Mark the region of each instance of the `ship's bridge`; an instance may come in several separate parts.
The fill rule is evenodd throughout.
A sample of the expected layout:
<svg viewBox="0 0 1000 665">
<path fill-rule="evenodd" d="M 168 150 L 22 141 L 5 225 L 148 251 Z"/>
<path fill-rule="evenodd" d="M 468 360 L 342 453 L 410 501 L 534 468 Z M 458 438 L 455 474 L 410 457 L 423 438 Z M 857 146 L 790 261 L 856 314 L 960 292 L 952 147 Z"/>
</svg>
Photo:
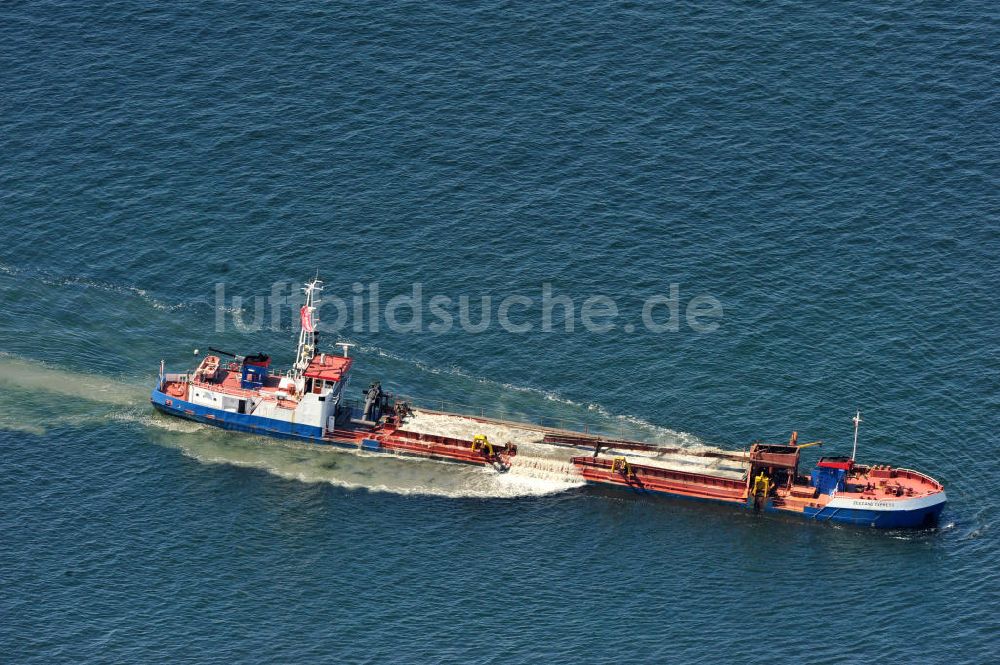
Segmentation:
<svg viewBox="0 0 1000 665">
<path fill-rule="evenodd" d="M 338 385 L 346 382 L 353 362 L 352 358 L 323 353 L 313 357 L 303 374 L 307 381 L 306 392 L 320 393 L 326 389 L 337 389 L 343 387 Z"/>
</svg>

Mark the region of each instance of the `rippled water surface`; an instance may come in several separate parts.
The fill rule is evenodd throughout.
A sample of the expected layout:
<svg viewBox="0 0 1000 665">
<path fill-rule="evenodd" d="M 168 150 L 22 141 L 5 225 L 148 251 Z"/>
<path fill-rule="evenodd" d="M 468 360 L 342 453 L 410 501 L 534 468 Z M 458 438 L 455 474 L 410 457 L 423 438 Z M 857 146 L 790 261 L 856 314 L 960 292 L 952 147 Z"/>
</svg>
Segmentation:
<svg viewBox="0 0 1000 665">
<path fill-rule="evenodd" d="M 610 2 L 355 3 L 81 2 L 5 2 L 0 11 L 0 662 L 160 661 L 269 662 L 991 662 L 998 658 L 998 426 L 1000 238 L 996 10 L 990 3 L 839 3 L 834 5 Z M 243 333 L 216 300 L 216 284 L 252 303 L 276 282 L 301 280 L 319 270 L 329 293 L 349 300 L 353 283 L 378 282 L 386 300 L 421 281 L 425 295 L 529 297 L 537 312 L 543 283 L 577 303 L 597 293 L 615 298 L 622 313 L 612 332 L 531 332 L 443 332 L 343 331 L 356 346 L 355 392 L 376 377 L 395 392 L 580 421 L 654 440 L 742 448 L 755 438 L 823 438 L 826 454 L 849 453 L 853 410 L 864 410 L 860 459 L 916 467 L 942 480 L 951 499 L 938 530 L 886 533 L 767 519 L 695 503 L 639 500 L 628 495 L 423 461 L 358 456 L 229 434 L 152 414 L 146 400 L 160 360 L 184 369 L 194 348 L 265 349 L 289 364 L 296 333 L 288 316 L 277 329 Z M 715 333 L 626 331 L 650 295 L 666 294 L 677 283 L 682 306 L 699 294 L 716 297 L 724 312 Z"/>
</svg>

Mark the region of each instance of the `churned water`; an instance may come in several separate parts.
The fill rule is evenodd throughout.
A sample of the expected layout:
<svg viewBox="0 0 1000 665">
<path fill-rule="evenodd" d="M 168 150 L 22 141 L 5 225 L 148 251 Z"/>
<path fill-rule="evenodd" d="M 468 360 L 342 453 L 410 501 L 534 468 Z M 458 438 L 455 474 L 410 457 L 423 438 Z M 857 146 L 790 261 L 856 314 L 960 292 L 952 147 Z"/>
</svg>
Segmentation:
<svg viewBox="0 0 1000 665">
<path fill-rule="evenodd" d="M 103 662 L 992 662 L 998 658 L 998 429 L 1000 238 L 996 8 L 985 2 L 924 3 L 368 2 L 6 2 L 0 13 L 0 662 Z M 411 295 L 417 282 L 426 306 L 419 331 L 362 321 L 323 334 L 325 351 L 341 338 L 357 344 L 354 394 L 377 377 L 394 392 L 575 421 L 677 445 L 744 448 L 752 439 L 823 439 L 825 454 L 849 454 L 853 410 L 864 411 L 859 458 L 919 468 L 945 483 L 950 502 L 936 531 L 886 533 L 766 518 L 686 502 L 652 501 L 580 487 L 539 470 L 508 476 L 432 462 L 357 456 L 224 433 L 152 414 L 147 399 L 160 359 L 181 370 L 208 344 L 290 360 L 296 336 L 293 307 L 269 299 L 317 271 L 352 316 L 354 303 Z M 608 331 L 582 325 L 583 302 L 605 295 L 620 311 Z M 489 295 L 492 321 L 478 334 L 458 322 L 463 295 L 477 307 Z M 564 305 L 544 332 L 543 294 L 571 301 L 575 329 L 566 331 Z M 641 319 L 643 303 L 657 296 L 654 319 L 662 325 L 677 302 L 677 324 L 654 332 Z M 451 329 L 428 308 L 432 295 L 451 298 Z M 713 316 L 689 322 L 683 314 L 697 298 Z"/>
</svg>

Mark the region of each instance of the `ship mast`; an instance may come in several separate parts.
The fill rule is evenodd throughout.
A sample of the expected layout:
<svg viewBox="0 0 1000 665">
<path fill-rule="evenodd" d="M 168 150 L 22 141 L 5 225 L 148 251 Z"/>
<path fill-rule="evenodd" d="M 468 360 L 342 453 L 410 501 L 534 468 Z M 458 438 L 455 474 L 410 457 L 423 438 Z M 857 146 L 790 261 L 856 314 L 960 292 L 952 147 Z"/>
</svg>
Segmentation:
<svg viewBox="0 0 1000 665">
<path fill-rule="evenodd" d="M 314 304 L 316 293 L 323 290 L 322 281 L 317 278 L 304 285 L 305 302 L 300 311 L 300 318 L 301 326 L 297 350 L 296 360 L 292 370 L 292 375 L 296 380 L 300 379 L 315 354 L 317 344 L 318 334 L 315 329 L 316 321 L 315 314 L 316 308 Z"/>
<path fill-rule="evenodd" d="M 858 410 L 855 417 L 853 418 L 854 428 L 854 440 L 852 454 L 851 458 L 852 462 L 856 459 L 856 454 L 858 435 L 858 431 L 860 423 L 863 422 L 860 416 L 860 411 Z"/>
</svg>

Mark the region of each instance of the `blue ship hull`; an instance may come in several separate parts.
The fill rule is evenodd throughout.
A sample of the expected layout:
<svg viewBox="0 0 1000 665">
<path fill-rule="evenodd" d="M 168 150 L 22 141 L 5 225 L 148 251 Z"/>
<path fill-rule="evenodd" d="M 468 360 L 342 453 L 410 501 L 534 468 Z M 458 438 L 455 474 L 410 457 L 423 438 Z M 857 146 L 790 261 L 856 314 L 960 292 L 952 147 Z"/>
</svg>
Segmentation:
<svg viewBox="0 0 1000 665">
<path fill-rule="evenodd" d="M 805 509 L 803 516 L 809 519 L 819 521 L 877 528 L 912 528 L 929 527 L 935 525 L 938 521 L 945 504 L 944 500 L 935 505 L 909 510 L 867 510 L 831 507 L 827 506 L 820 509 Z"/>
<path fill-rule="evenodd" d="M 153 406 L 161 412 L 228 430 L 289 439 L 305 440 L 315 443 L 333 443 L 323 438 L 323 430 L 319 427 L 245 414 L 236 413 L 203 406 L 169 396 L 157 389 L 153 389 L 150 399 Z"/>
<path fill-rule="evenodd" d="M 770 501 L 763 507 L 762 513 L 792 515 L 815 521 L 883 529 L 921 528 L 935 526 L 947 501 L 943 491 L 932 505 L 925 505 L 914 509 L 870 510 L 830 506 L 817 509 L 806 509 L 802 512 L 774 506 Z M 753 499 L 743 502 L 705 497 L 699 497 L 640 487 L 631 487 L 617 484 L 609 486 L 627 490 L 635 494 L 735 506 L 748 510 L 754 510 Z M 596 483 L 600 486 L 609 487 L 604 483 Z"/>
</svg>

